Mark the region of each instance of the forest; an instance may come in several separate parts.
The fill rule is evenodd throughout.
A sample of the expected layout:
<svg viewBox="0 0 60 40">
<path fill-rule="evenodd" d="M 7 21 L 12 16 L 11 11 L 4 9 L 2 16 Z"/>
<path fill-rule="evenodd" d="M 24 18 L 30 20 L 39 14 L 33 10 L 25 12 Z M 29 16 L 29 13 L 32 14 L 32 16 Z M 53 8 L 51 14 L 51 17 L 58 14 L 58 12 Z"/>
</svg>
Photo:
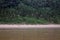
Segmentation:
<svg viewBox="0 0 60 40">
<path fill-rule="evenodd" d="M 0 0 L 0 24 L 60 24 L 60 0 Z"/>
</svg>

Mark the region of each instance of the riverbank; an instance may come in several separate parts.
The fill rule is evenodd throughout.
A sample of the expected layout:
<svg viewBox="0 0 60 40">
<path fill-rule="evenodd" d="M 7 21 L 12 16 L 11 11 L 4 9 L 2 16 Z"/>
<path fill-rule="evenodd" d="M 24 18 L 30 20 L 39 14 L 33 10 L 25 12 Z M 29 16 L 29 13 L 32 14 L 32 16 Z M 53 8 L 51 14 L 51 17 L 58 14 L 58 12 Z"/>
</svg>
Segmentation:
<svg viewBox="0 0 60 40">
<path fill-rule="evenodd" d="M 0 28 L 20 28 L 18 29 L 23 28 L 60 28 L 60 24 L 52 24 L 44 25 L 40 24 L 32 25 L 20 24 L 0 24 Z"/>
</svg>

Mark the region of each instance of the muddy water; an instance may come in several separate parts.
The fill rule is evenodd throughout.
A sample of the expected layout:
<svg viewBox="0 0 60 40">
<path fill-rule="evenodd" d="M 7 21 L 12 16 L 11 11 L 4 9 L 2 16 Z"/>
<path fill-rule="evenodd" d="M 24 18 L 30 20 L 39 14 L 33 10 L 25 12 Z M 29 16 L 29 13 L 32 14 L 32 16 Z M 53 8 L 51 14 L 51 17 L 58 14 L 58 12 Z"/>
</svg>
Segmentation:
<svg viewBox="0 0 60 40">
<path fill-rule="evenodd" d="M 0 29 L 0 40 L 60 40 L 60 29 L 56 28 L 54 29 Z"/>
</svg>

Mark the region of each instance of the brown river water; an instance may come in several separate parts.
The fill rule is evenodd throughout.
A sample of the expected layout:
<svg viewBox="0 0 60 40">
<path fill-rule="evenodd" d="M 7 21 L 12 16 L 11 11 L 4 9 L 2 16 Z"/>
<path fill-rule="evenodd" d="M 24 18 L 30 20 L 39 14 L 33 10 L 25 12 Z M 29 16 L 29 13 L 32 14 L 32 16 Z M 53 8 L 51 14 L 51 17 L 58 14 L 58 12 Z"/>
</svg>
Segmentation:
<svg viewBox="0 0 60 40">
<path fill-rule="evenodd" d="M 30 29 L 0 29 L 0 40 L 60 40 L 60 28 L 33 28 L 35 29 L 32 28 Z"/>
</svg>

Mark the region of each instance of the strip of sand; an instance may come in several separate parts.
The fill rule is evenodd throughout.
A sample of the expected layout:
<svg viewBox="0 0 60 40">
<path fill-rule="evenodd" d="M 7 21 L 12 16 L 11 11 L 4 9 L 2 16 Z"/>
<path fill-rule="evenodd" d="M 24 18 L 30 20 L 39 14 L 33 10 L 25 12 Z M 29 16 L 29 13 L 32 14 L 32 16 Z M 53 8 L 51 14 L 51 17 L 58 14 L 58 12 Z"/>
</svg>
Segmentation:
<svg viewBox="0 0 60 40">
<path fill-rule="evenodd" d="M 24 25 L 26 24 L 22 25 L 21 24 L 19 25 L 20 24 L 15 24 L 11 25 L 10 23 L 10 25 L 6 24 L 0 24 L 0 28 L 60 28 L 60 25 L 55 24 L 57 25 L 52 24 L 46 25 L 38 25 L 40 24 L 36 25 Z"/>
</svg>

